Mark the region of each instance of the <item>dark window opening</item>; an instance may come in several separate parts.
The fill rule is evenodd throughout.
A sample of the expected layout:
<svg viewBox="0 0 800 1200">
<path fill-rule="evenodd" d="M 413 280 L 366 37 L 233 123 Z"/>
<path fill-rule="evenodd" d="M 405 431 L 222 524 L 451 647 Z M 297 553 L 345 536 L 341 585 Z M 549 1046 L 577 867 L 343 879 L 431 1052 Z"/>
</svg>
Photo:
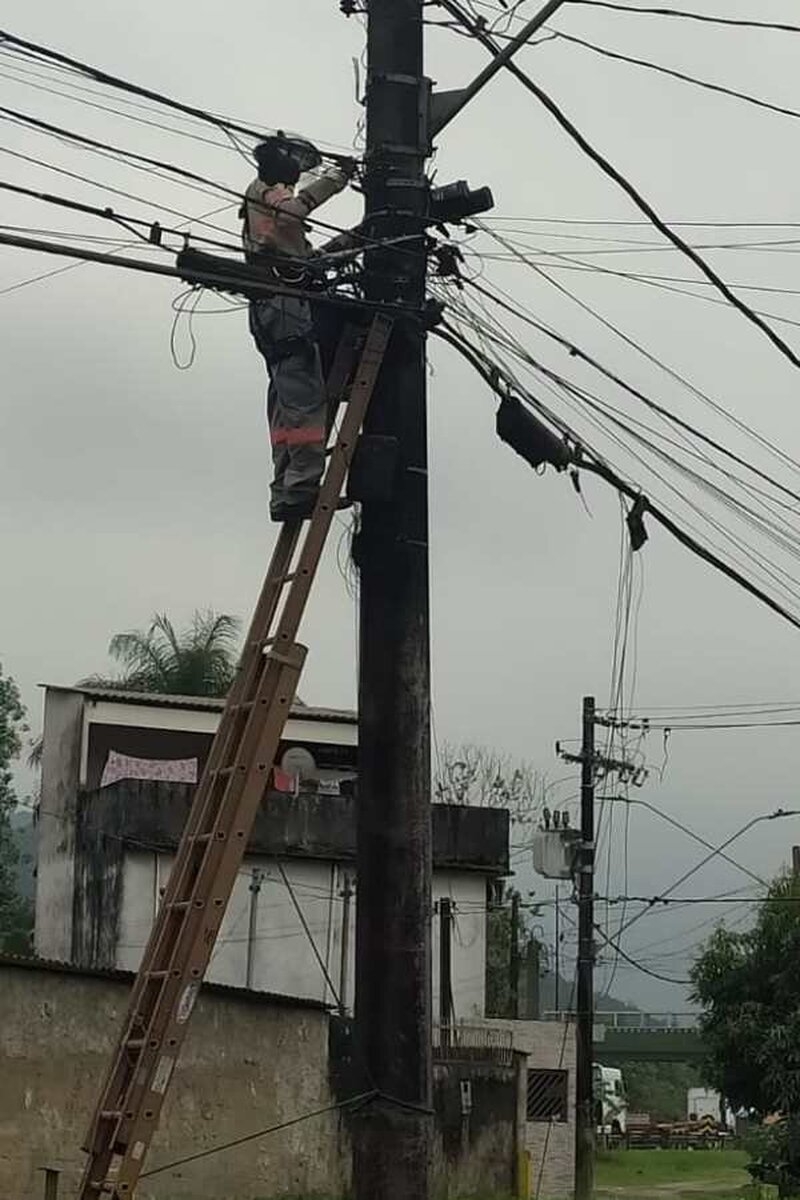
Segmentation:
<svg viewBox="0 0 800 1200">
<path fill-rule="evenodd" d="M 567 1122 L 568 1117 L 568 1072 L 564 1070 L 552 1070 L 532 1069 L 527 1072 L 527 1118 L 528 1122 L 547 1121 Z"/>
</svg>

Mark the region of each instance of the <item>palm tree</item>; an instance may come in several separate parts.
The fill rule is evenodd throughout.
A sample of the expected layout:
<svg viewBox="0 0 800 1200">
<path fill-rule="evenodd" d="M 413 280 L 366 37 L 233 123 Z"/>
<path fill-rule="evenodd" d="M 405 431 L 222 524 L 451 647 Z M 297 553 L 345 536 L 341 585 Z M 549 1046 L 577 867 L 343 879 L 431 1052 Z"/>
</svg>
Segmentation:
<svg viewBox="0 0 800 1200">
<path fill-rule="evenodd" d="M 189 626 L 178 634 L 166 614 L 155 614 L 148 629 L 117 633 L 110 641 L 108 654 L 125 668 L 120 676 L 113 678 L 96 675 L 83 680 L 81 684 L 135 691 L 204 696 L 225 696 L 233 680 L 237 659 L 236 647 L 240 626 L 238 619 L 226 614 L 196 610 Z"/>
</svg>

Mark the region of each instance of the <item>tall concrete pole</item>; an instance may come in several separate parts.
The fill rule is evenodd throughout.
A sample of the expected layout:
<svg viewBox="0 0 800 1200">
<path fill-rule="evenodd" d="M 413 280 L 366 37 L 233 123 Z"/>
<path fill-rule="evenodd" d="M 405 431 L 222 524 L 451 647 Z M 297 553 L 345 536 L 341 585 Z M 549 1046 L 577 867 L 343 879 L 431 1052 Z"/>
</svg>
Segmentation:
<svg viewBox="0 0 800 1200">
<path fill-rule="evenodd" d="M 432 1085 L 431 1008 L 431 893 L 429 591 L 425 334 L 416 320 L 397 320 L 365 427 L 364 449 L 379 448 L 383 495 L 365 501 L 356 552 L 360 575 L 359 754 L 355 1019 L 360 1051 L 371 1085 L 382 1094 L 358 1117 L 353 1143 L 356 1200 L 426 1200 L 429 1194 Z M 422 0 L 367 0 L 368 15 L 366 194 L 366 233 L 371 239 L 420 234 L 420 240 L 366 255 L 367 298 L 419 307 L 424 299 L 426 267 L 422 220 L 428 200 L 424 172 L 426 153 Z"/>
<path fill-rule="evenodd" d="M 594 962 L 594 873 L 595 853 L 594 804 L 595 740 L 595 701 L 593 697 L 584 697 L 582 713 L 581 785 L 581 837 L 578 861 L 577 889 L 579 913 L 577 981 L 576 1046 L 576 1093 L 575 1200 L 592 1200 L 594 1184 L 594 1162 L 595 1140 L 592 1063 L 594 1005 L 593 984 Z"/>
</svg>

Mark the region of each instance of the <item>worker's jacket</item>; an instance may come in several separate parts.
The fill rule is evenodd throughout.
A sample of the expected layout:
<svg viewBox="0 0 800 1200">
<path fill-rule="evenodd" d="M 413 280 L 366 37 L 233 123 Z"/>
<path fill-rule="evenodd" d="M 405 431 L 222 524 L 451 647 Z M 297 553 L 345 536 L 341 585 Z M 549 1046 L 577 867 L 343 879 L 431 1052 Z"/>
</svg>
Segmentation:
<svg viewBox="0 0 800 1200">
<path fill-rule="evenodd" d="M 331 168 L 307 185 L 296 196 L 293 188 L 283 184 L 266 184 L 257 178 L 249 186 L 245 194 L 243 208 L 243 243 L 247 257 L 265 252 L 283 256 L 307 258 L 313 249 L 306 235 L 305 217 L 312 211 L 346 186 L 347 178 L 339 168 Z"/>
</svg>

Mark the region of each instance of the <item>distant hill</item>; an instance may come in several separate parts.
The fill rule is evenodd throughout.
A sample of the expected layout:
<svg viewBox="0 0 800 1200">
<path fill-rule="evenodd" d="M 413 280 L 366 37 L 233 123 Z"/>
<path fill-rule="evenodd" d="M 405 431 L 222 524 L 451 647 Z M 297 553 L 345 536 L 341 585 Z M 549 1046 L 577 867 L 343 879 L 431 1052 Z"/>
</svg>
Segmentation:
<svg viewBox="0 0 800 1200">
<path fill-rule="evenodd" d="M 574 1012 L 576 1007 L 574 981 L 559 977 L 558 994 L 558 1007 L 556 1003 L 556 986 L 554 973 L 548 972 L 540 979 L 540 1008 L 542 1012 L 555 1011 L 557 1006 L 560 1011 Z M 636 1013 L 642 1011 L 634 1004 L 627 1002 L 612 994 L 600 994 L 595 997 L 595 1011 L 611 1011 Z"/>
</svg>

